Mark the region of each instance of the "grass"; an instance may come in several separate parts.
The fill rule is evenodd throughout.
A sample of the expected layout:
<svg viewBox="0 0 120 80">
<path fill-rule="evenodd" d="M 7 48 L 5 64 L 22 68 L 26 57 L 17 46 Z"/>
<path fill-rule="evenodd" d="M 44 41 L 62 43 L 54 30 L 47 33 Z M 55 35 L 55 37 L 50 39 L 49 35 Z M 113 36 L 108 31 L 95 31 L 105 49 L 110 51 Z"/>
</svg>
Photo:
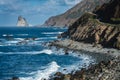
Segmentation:
<svg viewBox="0 0 120 80">
<path fill-rule="evenodd" d="M 117 18 L 112 18 L 110 22 L 103 22 L 98 19 L 97 18 L 94 14 L 88 13 L 87 12 L 85 16 L 89 17 L 89 20 L 93 21 L 95 24 L 99 24 L 109 26 L 116 27 L 120 27 L 120 18 L 115 19 Z"/>
</svg>

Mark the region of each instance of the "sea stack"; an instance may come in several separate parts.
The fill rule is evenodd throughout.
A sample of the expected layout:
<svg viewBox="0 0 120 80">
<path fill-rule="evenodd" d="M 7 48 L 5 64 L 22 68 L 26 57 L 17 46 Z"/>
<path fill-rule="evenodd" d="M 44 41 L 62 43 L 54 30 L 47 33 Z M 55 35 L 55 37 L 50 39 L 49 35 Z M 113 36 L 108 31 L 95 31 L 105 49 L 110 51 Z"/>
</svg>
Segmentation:
<svg viewBox="0 0 120 80">
<path fill-rule="evenodd" d="M 21 16 L 19 16 L 18 19 L 17 26 L 24 26 L 22 27 L 26 26 L 29 26 L 26 20 L 26 19 Z"/>
</svg>

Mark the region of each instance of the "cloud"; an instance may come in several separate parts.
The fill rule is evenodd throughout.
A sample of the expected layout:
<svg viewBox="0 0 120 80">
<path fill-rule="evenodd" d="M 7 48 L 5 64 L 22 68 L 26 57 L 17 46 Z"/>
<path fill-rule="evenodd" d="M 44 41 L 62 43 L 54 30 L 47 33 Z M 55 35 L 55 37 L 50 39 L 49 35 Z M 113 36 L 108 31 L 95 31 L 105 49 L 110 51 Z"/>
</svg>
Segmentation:
<svg viewBox="0 0 120 80">
<path fill-rule="evenodd" d="M 13 1 L 9 0 L 0 0 L 0 11 L 1 9 L 0 13 L 19 14 L 17 13 L 23 14 L 27 14 L 25 13 L 30 14 L 32 14 L 36 12 L 37 13 L 41 11 L 41 12 L 45 10 L 51 10 L 51 9 L 55 10 L 57 8 L 62 6 L 63 7 L 69 7 L 73 5 L 74 5 L 80 1 L 81 0 L 11 0 Z"/>
<path fill-rule="evenodd" d="M 3 16 L 1 15 L 6 16 L 6 14 L 9 18 L 10 19 L 6 18 L 6 21 L 11 19 L 12 22 L 12 20 L 11 16 L 14 17 L 14 16 L 16 17 L 20 15 L 24 16 L 30 19 L 31 18 L 35 20 L 31 21 L 32 22 L 35 24 L 40 21 L 42 22 L 48 18 L 52 16 L 60 14 L 64 12 L 76 4 L 80 1 L 82 0 L 0 0 L 0 15 Z M 0 18 L 1 20 L 1 16 Z"/>
</svg>

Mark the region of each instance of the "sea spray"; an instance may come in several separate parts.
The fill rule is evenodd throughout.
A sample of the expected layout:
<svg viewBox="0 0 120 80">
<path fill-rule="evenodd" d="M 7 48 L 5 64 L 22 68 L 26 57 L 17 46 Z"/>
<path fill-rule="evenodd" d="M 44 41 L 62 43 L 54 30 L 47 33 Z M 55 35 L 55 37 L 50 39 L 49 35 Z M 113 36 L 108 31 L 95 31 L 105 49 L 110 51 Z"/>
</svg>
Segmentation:
<svg viewBox="0 0 120 80">
<path fill-rule="evenodd" d="M 19 77 L 20 79 L 21 80 L 40 80 L 44 78 L 49 79 L 50 76 L 54 75 L 54 73 L 59 72 L 57 71 L 62 72 L 69 73 L 74 70 L 78 68 L 75 67 L 79 66 L 83 66 L 81 65 L 86 64 L 86 62 L 80 55 L 79 57 L 71 55 L 73 52 L 69 52 L 70 54 L 68 55 L 64 55 L 64 49 L 58 49 L 54 48 L 54 49 L 48 47 L 44 45 L 45 43 L 53 40 L 57 40 L 57 35 L 66 30 L 67 29 L 59 28 L 31 28 L 33 27 L 27 28 L 15 28 L 17 27 L 10 28 L 6 27 L 8 28 L 3 27 L 5 28 L 0 29 L 0 61 L 0 80 L 10 79 L 15 76 Z M 14 36 L 7 37 L 3 34 L 12 35 Z M 87 64 L 92 60 L 89 58 L 87 59 L 89 59 Z M 45 33 L 47 34 L 42 34 Z"/>
<path fill-rule="evenodd" d="M 47 79 L 48 80 L 50 76 L 51 75 L 56 72 L 57 72 L 59 67 L 61 67 L 54 61 L 52 62 L 49 64 L 47 64 L 49 65 L 45 67 L 45 70 L 40 70 L 34 73 L 34 75 L 32 77 L 20 78 L 20 80 L 40 80 Z"/>
<path fill-rule="evenodd" d="M 38 53 L 42 53 L 51 54 L 53 53 L 52 50 L 46 49 L 43 50 Z"/>
</svg>

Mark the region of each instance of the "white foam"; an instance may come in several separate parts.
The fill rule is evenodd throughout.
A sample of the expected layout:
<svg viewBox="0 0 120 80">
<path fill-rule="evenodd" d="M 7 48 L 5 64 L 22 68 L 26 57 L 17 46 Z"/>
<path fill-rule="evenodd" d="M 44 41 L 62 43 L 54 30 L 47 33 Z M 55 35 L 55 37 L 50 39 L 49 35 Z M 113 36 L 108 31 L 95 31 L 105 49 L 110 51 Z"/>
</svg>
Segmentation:
<svg viewBox="0 0 120 80">
<path fill-rule="evenodd" d="M 11 34 L 3 34 L 2 36 L 6 37 L 7 36 L 14 36 Z"/>
<path fill-rule="evenodd" d="M 80 69 L 84 67 L 86 68 L 90 65 L 88 64 L 95 62 L 95 59 L 92 58 L 92 56 L 85 54 L 81 54 L 78 52 L 79 53 L 74 52 L 71 50 L 69 50 L 68 53 L 70 53 L 69 56 L 76 57 L 76 58 L 80 58 L 80 62 L 70 65 L 63 66 L 59 71 L 65 74 L 67 74 L 73 71 L 79 70 Z M 53 53 L 59 55 L 64 55 L 65 54 L 64 49 L 60 49 L 56 51 L 56 49 L 55 48 L 51 48 L 53 49 Z M 79 66 L 79 67 L 78 68 L 78 66 Z M 64 71 L 64 69 L 65 69 L 65 70 Z"/>
<path fill-rule="evenodd" d="M 37 40 L 48 39 L 57 39 L 57 37 L 42 37 L 40 38 L 35 39 Z"/>
<path fill-rule="evenodd" d="M 56 39 L 58 37 L 48 37 L 51 39 Z"/>
<path fill-rule="evenodd" d="M 80 66 L 77 62 L 76 64 L 65 66 L 59 70 L 61 72 L 65 74 L 71 73 L 73 71 L 79 70 L 79 68 L 81 65 Z M 79 67 L 78 68 L 78 66 L 79 66 Z"/>
<path fill-rule="evenodd" d="M 45 49 L 41 51 L 37 51 L 25 52 L 7 52 L 2 54 L 42 54 L 43 53 L 48 54 L 52 54 L 53 52 L 52 51 L 48 49 Z"/>
<path fill-rule="evenodd" d="M 53 53 L 52 50 L 47 49 L 43 49 L 45 50 L 38 52 L 41 53 L 52 54 Z"/>
<path fill-rule="evenodd" d="M 3 34 L 2 36 L 7 36 L 7 34 Z"/>
<path fill-rule="evenodd" d="M 42 39 L 56 39 L 58 37 L 41 37 L 43 38 L 39 38 L 39 40 Z"/>
<path fill-rule="evenodd" d="M 4 46 L 2 45 L 0 44 L 0 46 Z"/>
<path fill-rule="evenodd" d="M 20 41 L 23 41 L 25 39 L 21 38 L 13 38 Z"/>
<path fill-rule="evenodd" d="M 33 73 L 35 74 L 31 77 L 20 78 L 20 80 L 41 80 L 45 79 L 48 80 L 50 76 L 51 75 L 56 72 L 57 72 L 60 66 L 54 61 L 52 62 L 47 66 L 46 66 L 44 70 L 40 70 L 36 72 Z"/>
<path fill-rule="evenodd" d="M 28 34 L 16 34 L 19 36 L 28 36 Z"/>
<path fill-rule="evenodd" d="M 61 34 L 63 32 L 44 32 L 41 34 L 50 34 L 48 35 L 55 34 Z"/>
<path fill-rule="evenodd" d="M 15 44 L 19 42 L 17 41 L 8 41 L 5 43 L 10 44 Z"/>
</svg>

